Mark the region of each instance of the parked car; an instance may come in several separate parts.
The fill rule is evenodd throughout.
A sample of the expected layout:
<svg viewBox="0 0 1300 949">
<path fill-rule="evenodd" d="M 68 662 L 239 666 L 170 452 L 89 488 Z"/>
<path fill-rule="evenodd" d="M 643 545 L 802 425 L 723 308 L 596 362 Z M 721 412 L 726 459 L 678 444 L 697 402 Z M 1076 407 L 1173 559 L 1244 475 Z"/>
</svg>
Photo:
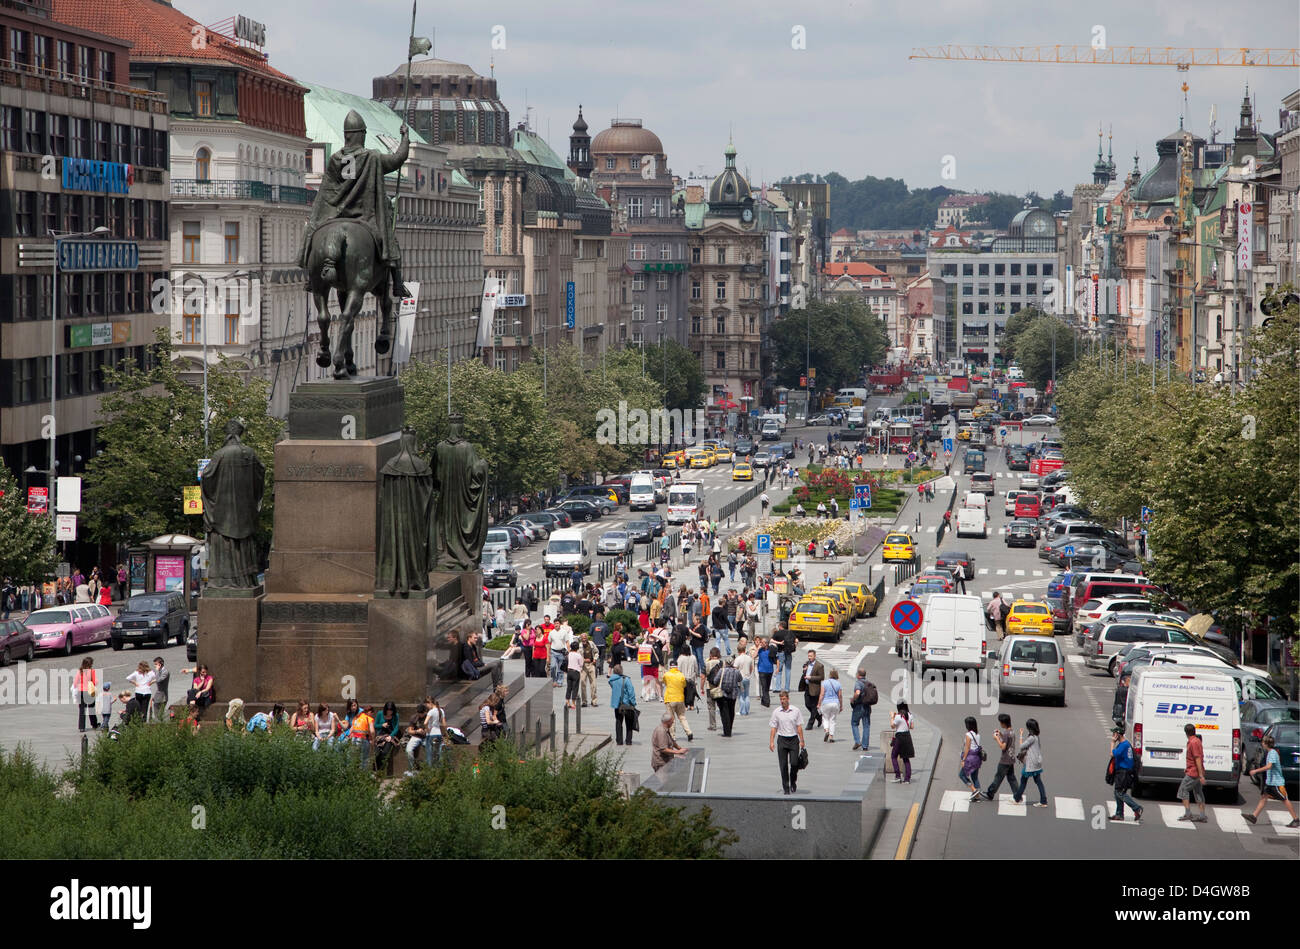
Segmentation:
<svg viewBox="0 0 1300 949">
<path fill-rule="evenodd" d="M 830 425 L 830 418 L 825 414 L 819 414 L 808 419 L 806 425 L 813 426 Z"/>
<path fill-rule="evenodd" d="M 36 639 L 33 632 L 21 619 L 12 618 L 0 623 L 0 665 L 8 666 L 14 659 L 21 659 L 30 662 L 35 657 Z"/>
<path fill-rule="evenodd" d="M 551 533 L 558 529 L 566 529 L 572 526 L 572 519 L 568 512 L 554 508 L 549 508 L 539 512 L 535 512 L 530 516 L 544 517 L 551 521 Z"/>
<path fill-rule="evenodd" d="M 501 526 L 512 534 L 512 549 L 526 547 L 531 543 L 531 538 L 528 533 L 520 525 L 506 523 Z"/>
<path fill-rule="evenodd" d="M 125 606 L 111 622 L 111 645 L 114 650 L 120 650 L 128 642 L 141 646 L 150 644 L 162 647 L 174 638 L 178 644 L 184 643 L 189 627 L 189 611 L 181 592 L 173 591 L 161 593 L 147 593 L 130 597 Z"/>
<path fill-rule="evenodd" d="M 1057 420 L 1052 416 L 1044 414 L 1034 414 L 1023 420 L 1023 424 L 1027 426 L 1056 426 Z"/>
<path fill-rule="evenodd" d="M 558 507 L 570 515 L 574 521 L 592 522 L 603 515 L 602 509 L 598 505 L 587 500 L 577 499 L 570 499 L 559 503 Z"/>
<path fill-rule="evenodd" d="M 1047 697 L 1060 706 L 1066 705 L 1066 685 L 1064 671 L 1064 659 L 1060 647 L 1054 640 L 1039 636 L 1009 635 L 1003 640 L 999 654 L 997 672 L 1000 700 L 1013 695 Z"/>
<path fill-rule="evenodd" d="M 31 613 L 24 622 L 34 637 L 37 652 L 59 652 L 69 657 L 74 649 L 110 641 L 113 618 L 107 607 L 97 604 L 82 604 L 39 610 Z"/>
<path fill-rule="evenodd" d="M 523 546 L 522 541 L 517 533 L 513 532 L 504 526 L 500 526 L 487 529 L 484 545 L 484 549 L 503 547 L 507 549 L 516 549 Z"/>
<path fill-rule="evenodd" d="M 483 581 L 485 586 L 494 587 L 500 586 L 515 587 L 518 583 L 517 572 L 506 551 L 498 549 L 491 551 L 485 551 L 482 557 L 480 566 L 483 574 Z"/>
<path fill-rule="evenodd" d="M 665 528 L 665 522 L 661 514 L 653 513 L 643 514 L 641 519 L 652 525 L 654 536 L 659 537 L 663 536 Z"/>
<path fill-rule="evenodd" d="M 192 627 L 186 637 L 186 656 L 188 661 L 192 663 L 197 661 L 197 627 Z"/>
<path fill-rule="evenodd" d="M 1062 468 L 1048 473 L 1042 477 L 1041 483 L 1044 488 L 1054 488 L 1067 482 L 1071 476 L 1071 472 L 1067 469 Z"/>
<path fill-rule="evenodd" d="M 544 519 L 534 517 L 528 514 L 523 514 L 515 517 L 506 522 L 507 525 L 516 525 L 523 529 L 529 536 L 531 541 L 545 540 L 551 529 L 549 523 Z"/>
<path fill-rule="evenodd" d="M 1006 547 L 1018 547 L 1035 548 L 1036 541 L 1033 528 L 1027 522 L 1014 521 L 1005 528 L 1004 541 Z"/>
<path fill-rule="evenodd" d="M 597 554 L 625 555 L 633 551 L 634 541 L 632 536 L 627 530 L 619 529 L 604 532 L 597 541 Z"/>
<path fill-rule="evenodd" d="M 626 526 L 626 530 L 634 543 L 647 543 L 651 542 L 654 536 L 654 527 L 650 522 L 644 519 L 638 519 L 627 522 Z"/>
</svg>

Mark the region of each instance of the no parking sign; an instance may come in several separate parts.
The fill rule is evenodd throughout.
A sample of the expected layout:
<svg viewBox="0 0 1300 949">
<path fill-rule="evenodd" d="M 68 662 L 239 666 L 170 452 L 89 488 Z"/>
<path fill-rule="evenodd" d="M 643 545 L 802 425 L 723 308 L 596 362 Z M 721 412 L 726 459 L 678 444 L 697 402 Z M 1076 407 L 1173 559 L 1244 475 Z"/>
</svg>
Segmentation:
<svg viewBox="0 0 1300 949">
<path fill-rule="evenodd" d="M 902 600 L 894 606 L 890 614 L 890 622 L 894 629 L 901 634 L 908 635 L 920 628 L 922 622 L 923 614 L 921 606 L 913 600 Z"/>
</svg>

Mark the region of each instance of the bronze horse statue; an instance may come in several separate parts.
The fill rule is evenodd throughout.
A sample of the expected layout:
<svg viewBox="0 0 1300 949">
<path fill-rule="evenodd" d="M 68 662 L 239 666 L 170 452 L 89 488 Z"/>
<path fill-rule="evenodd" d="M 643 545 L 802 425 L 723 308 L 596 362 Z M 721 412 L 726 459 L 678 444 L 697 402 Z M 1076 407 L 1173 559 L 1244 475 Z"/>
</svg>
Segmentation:
<svg viewBox="0 0 1300 949">
<path fill-rule="evenodd" d="M 313 240 L 308 259 L 308 287 L 314 298 L 320 335 L 320 349 L 316 357 L 317 364 L 323 368 L 333 367 L 334 379 L 344 379 L 357 374 L 352 345 L 354 322 L 362 307 L 367 291 L 375 296 L 381 321 L 375 344 L 376 353 L 383 354 L 390 349 L 393 303 L 389 267 L 381 258 L 371 229 L 359 220 L 337 219 L 322 224 Z M 340 312 L 332 354 L 329 333 L 331 318 L 328 306 L 331 289 L 336 293 Z"/>
</svg>

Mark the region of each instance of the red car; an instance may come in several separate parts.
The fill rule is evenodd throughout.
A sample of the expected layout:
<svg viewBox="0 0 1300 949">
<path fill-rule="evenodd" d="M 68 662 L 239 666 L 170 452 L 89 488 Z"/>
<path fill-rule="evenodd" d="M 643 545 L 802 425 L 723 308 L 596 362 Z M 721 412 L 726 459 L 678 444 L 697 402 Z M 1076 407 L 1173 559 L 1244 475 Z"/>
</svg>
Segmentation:
<svg viewBox="0 0 1300 949">
<path fill-rule="evenodd" d="M 1041 514 L 1041 501 L 1037 494 L 1026 492 L 1015 497 L 1014 518 L 1037 519 Z"/>
</svg>

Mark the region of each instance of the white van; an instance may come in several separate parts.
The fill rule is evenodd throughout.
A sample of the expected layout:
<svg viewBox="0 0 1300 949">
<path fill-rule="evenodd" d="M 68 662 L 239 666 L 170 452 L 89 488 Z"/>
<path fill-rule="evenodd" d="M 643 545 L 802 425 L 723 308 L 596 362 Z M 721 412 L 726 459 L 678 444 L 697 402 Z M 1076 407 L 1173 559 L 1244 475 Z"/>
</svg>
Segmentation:
<svg viewBox="0 0 1300 949">
<path fill-rule="evenodd" d="M 781 432 L 781 426 L 779 421 L 775 418 L 770 417 L 763 420 L 760 432 L 761 439 L 767 441 L 773 441 L 779 439 Z"/>
<path fill-rule="evenodd" d="M 590 555 L 581 530 L 571 528 L 557 530 L 550 535 L 542 560 L 545 576 L 567 576 L 577 566 L 584 575 L 590 571 Z"/>
<path fill-rule="evenodd" d="M 967 491 L 964 496 L 962 506 L 963 509 L 972 509 L 980 511 L 987 518 L 987 496 L 984 492 L 976 491 Z"/>
<path fill-rule="evenodd" d="M 656 506 L 655 486 L 653 476 L 639 473 L 631 476 L 629 484 L 629 509 L 634 511 L 639 510 L 655 510 Z"/>
<path fill-rule="evenodd" d="M 1132 744 L 1140 762 L 1138 774 L 1140 782 L 1179 783 L 1184 775 L 1186 738 L 1184 726 L 1194 724 L 1204 747 L 1204 763 L 1207 784 L 1236 790 L 1241 772 L 1241 722 L 1235 682 L 1230 674 L 1212 669 L 1186 666 L 1153 665 L 1136 668 L 1130 681 L 1125 717 L 1132 729 Z"/>
<path fill-rule="evenodd" d="M 978 674 L 986 665 L 987 647 L 985 617 L 981 599 L 976 595 L 934 593 L 928 596 L 923 607 L 924 616 L 919 632 L 919 647 L 913 649 L 913 669 L 919 661 L 921 676 L 931 669 L 972 669 Z"/>
<path fill-rule="evenodd" d="M 956 532 L 957 537 L 975 536 L 983 538 L 988 537 L 987 518 L 982 510 L 974 507 L 962 507 L 957 511 Z"/>
</svg>

